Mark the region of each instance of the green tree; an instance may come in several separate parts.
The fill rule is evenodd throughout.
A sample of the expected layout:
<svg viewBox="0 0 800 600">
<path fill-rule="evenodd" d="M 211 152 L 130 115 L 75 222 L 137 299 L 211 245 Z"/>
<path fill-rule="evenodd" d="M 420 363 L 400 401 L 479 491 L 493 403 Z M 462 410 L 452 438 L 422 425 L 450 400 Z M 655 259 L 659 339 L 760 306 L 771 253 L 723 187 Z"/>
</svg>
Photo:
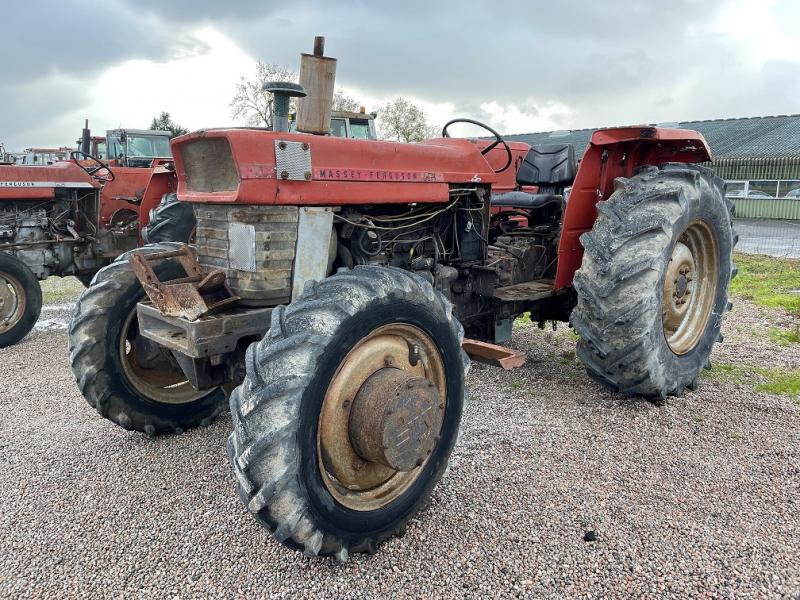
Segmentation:
<svg viewBox="0 0 800 600">
<path fill-rule="evenodd" d="M 378 112 L 378 125 L 379 137 L 383 139 L 404 142 L 417 142 L 434 137 L 436 128 L 429 123 L 427 115 L 423 109 L 406 98 L 398 97 L 385 104 Z"/>
<path fill-rule="evenodd" d="M 169 112 L 163 111 L 158 116 L 153 118 L 149 128 L 150 130 L 169 131 L 171 132 L 171 137 L 174 137 L 188 133 L 188 129 L 184 128 L 173 121 Z"/>
</svg>

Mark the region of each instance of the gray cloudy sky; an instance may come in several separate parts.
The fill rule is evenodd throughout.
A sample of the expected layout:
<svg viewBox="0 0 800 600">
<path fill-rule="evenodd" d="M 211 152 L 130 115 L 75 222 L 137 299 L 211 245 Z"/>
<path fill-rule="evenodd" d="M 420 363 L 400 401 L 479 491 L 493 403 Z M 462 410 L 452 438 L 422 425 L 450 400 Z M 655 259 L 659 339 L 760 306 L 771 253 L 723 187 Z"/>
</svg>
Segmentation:
<svg viewBox="0 0 800 600">
<path fill-rule="evenodd" d="M 0 65 L 0 140 L 12 151 L 35 145 L 67 145 L 76 140 L 85 117 L 96 131 L 118 126 L 146 127 L 154 114 L 167 109 L 178 122 L 189 128 L 231 125 L 229 102 L 239 77 L 252 74 L 257 59 L 297 69 L 299 52 L 310 50 L 314 34 L 327 36 L 326 53 L 339 59 L 337 83 L 371 110 L 398 94 L 412 98 L 425 107 L 432 121 L 439 124 L 456 115 L 484 120 L 506 133 L 650 122 L 793 113 L 800 113 L 800 2 L 793 0 L 606 0 L 433 1 L 373 2 L 360 1 L 166 0 L 27 0 L 4 4 L 0 32 L 4 50 Z"/>
</svg>

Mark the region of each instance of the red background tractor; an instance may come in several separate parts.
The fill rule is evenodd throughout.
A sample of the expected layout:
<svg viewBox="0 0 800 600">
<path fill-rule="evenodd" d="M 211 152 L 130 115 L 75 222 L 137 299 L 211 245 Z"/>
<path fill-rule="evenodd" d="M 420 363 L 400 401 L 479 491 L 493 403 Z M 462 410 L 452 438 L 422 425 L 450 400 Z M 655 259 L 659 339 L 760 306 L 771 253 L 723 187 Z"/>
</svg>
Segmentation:
<svg viewBox="0 0 800 600">
<path fill-rule="evenodd" d="M 186 240 L 193 227 L 191 210 L 175 201 L 175 178 L 167 146 L 168 132 L 137 132 L 138 138 L 161 148 L 167 156 L 129 156 L 128 146 L 117 143 L 118 155 L 108 163 L 90 153 L 98 151 L 97 142 L 105 138 L 91 138 L 89 130 L 84 128 L 83 149 L 73 153 L 74 159 L 45 166 L 0 165 L 0 347 L 16 343 L 31 330 L 39 316 L 42 300 L 39 282 L 51 276 L 74 275 L 87 285 L 97 271 L 124 252 L 138 246 L 141 241 L 140 230 L 150 224 L 150 228 L 143 233 L 152 241 Z M 107 138 L 125 139 L 118 129 Z"/>
</svg>

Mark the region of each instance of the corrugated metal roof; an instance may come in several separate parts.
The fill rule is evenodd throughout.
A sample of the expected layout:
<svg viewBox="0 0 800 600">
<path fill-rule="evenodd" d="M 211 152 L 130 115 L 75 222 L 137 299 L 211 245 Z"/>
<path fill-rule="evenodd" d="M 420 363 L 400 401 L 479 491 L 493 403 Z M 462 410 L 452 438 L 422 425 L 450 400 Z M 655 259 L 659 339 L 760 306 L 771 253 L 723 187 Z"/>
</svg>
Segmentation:
<svg viewBox="0 0 800 600">
<path fill-rule="evenodd" d="M 709 143 L 715 158 L 755 158 L 796 156 L 800 155 L 800 115 L 773 116 L 669 123 L 669 127 L 695 130 L 701 133 Z M 521 141 L 531 144 L 554 143 L 570 143 L 574 145 L 578 158 L 582 155 L 594 129 L 504 135 L 508 141 Z"/>
</svg>

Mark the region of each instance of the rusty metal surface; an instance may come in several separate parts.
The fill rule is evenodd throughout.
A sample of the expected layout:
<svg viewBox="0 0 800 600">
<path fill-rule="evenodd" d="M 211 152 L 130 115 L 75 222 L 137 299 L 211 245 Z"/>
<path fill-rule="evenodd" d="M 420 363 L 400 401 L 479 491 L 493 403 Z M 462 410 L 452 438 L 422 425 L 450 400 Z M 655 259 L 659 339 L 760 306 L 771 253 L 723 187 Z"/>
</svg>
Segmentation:
<svg viewBox="0 0 800 600">
<path fill-rule="evenodd" d="M 444 411 L 444 406 L 433 383 L 422 377 L 416 377 L 401 369 L 387 367 L 373 373 L 360 389 L 354 400 L 349 422 L 350 439 L 356 452 L 366 460 L 379 463 L 398 471 L 408 471 L 421 464 L 434 448 L 436 435 L 441 428 Z"/>
<path fill-rule="evenodd" d="M 472 339 L 464 338 L 462 343 L 462 347 L 472 360 L 494 366 L 499 366 L 506 370 L 514 369 L 522 366 L 526 361 L 526 354 L 501 346 Z"/>
<path fill-rule="evenodd" d="M 225 273 L 219 269 L 205 274 L 187 245 L 183 245 L 181 249 L 173 251 L 154 253 L 132 252 L 129 263 L 153 305 L 166 316 L 179 317 L 192 321 L 204 316 L 217 312 L 237 302 L 239 298 L 232 293 L 225 283 Z M 177 259 L 186 273 L 186 277 L 161 282 L 150 264 L 167 259 Z"/>
<path fill-rule="evenodd" d="M 350 422 L 356 398 L 364 385 L 373 374 L 387 368 L 404 371 L 410 380 L 423 379 L 433 383 L 436 394 L 447 411 L 446 380 L 443 361 L 435 344 L 424 332 L 414 326 L 403 324 L 390 324 L 377 329 L 358 342 L 342 361 L 329 385 L 320 411 L 317 444 L 319 466 L 324 484 L 337 502 L 353 510 L 364 511 L 374 510 L 391 502 L 405 491 L 416 479 L 425 463 L 408 471 L 396 470 L 377 461 L 365 460 L 353 447 Z M 430 428 L 435 430 L 434 440 L 438 435 L 441 421 L 431 422 Z M 388 429 L 399 431 L 390 425 Z M 364 418 L 356 417 L 364 423 Z"/>
<path fill-rule="evenodd" d="M 255 306 L 273 306 L 291 301 L 293 264 L 297 255 L 296 244 L 298 233 L 299 208 L 285 206 L 199 205 L 194 206 L 197 223 L 196 248 L 199 263 L 206 269 L 220 269 L 225 272 L 227 285 L 243 304 Z M 237 235 L 245 226 L 255 232 L 251 244 Z M 253 267 L 252 271 L 239 269 L 238 266 L 244 266 L 243 257 L 247 257 L 247 268 Z"/>
</svg>

